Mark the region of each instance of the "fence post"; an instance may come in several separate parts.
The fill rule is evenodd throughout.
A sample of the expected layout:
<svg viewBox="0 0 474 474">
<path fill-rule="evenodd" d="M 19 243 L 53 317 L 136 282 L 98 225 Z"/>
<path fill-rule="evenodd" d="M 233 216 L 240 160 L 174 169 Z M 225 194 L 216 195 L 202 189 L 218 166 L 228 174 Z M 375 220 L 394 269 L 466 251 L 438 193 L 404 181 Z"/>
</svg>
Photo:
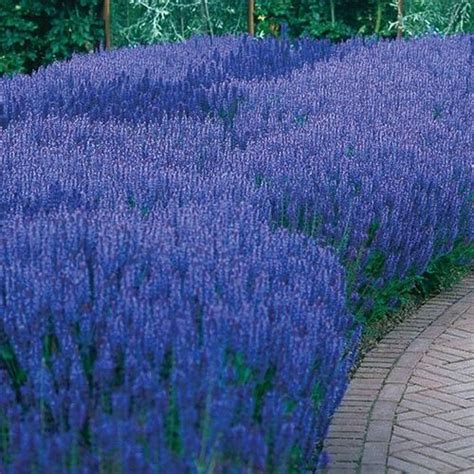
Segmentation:
<svg viewBox="0 0 474 474">
<path fill-rule="evenodd" d="M 255 25 L 254 18 L 255 4 L 255 0 L 248 0 L 247 5 L 247 12 L 248 28 L 248 32 L 250 36 L 254 36 L 255 34 Z"/>
</svg>

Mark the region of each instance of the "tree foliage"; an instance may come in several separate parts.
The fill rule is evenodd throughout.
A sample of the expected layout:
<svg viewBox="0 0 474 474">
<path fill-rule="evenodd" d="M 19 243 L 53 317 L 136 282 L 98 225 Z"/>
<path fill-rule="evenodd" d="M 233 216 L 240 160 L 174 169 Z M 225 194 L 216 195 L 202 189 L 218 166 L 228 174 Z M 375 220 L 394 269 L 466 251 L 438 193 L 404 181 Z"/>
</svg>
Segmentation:
<svg viewBox="0 0 474 474">
<path fill-rule="evenodd" d="M 216 35 L 228 33 L 234 34 L 244 32 L 246 28 L 246 3 L 241 0 L 117 0 L 113 2 L 114 41 L 115 45 L 149 44 L 161 41 L 177 41 L 184 40 L 195 34 L 207 34 Z"/>
<path fill-rule="evenodd" d="M 86 52 L 94 50 L 102 40 L 101 0 L 0 0 L 0 74 L 17 71 L 28 72 L 42 64 L 69 57 L 73 51 Z M 180 41 L 196 34 L 207 34 L 214 35 L 244 33 L 247 29 L 246 2 L 242 0 L 112 0 L 113 47 L 141 44 L 150 44 L 163 41 Z M 365 35 L 394 36 L 398 26 L 396 0 L 256 0 L 255 14 L 256 32 L 258 36 L 287 34 L 295 38 L 302 35 L 339 41 L 355 35 Z M 431 32 L 443 34 L 474 31 L 474 13 L 470 0 L 405 0 L 405 11 L 401 20 L 404 33 L 409 37 Z"/>
<path fill-rule="evenodd" d="M 406 35 L 411 36 L 416 36 L 427 33 L 449 34 L 474 31 L 474 21 L 473 8 L 471 0 L 412 0 L 407 2 L 407 6 L 406 11 L 402 19 L 402 28 Z M 398 26 L 398 22 L 390 24 L 391 28 Z M 396 0 L 392 0 L 392 6 L 396 7 Z"/>
<path fill-rule="evenodd" d="M 102 27 L 100 17 L 100 0 L 0 0 L 0 58 L 0 73 L 21 72 L 27 72 L 43 64 L 69 57 L 73 51 L 84 52 L 93 51 L 98 45 L 102 35 Z"/>
<path fill-rule="evenodd" d="M 294 37 L 303 35 L 340 41 L 356 35 L 376 35 L 394 37 L 398 26 L 396 0 L 257 0 L 255 11 L 257 36 L 275 35 L 279 37 L 283 25 L 287 25 L 287 33 Z M 114 0 L 115 43 L 118 45 L 183 40 L 194 34 L 217 34 L 246 32 L 246 2 L 239 0 Z M 432 32 L 447 34 L 459 32 L 474 31 L 472 9 L 470 0 L 405 0 L 405 9 L 402 21 L 403 30 L 409 36 Z"/>
</svg>

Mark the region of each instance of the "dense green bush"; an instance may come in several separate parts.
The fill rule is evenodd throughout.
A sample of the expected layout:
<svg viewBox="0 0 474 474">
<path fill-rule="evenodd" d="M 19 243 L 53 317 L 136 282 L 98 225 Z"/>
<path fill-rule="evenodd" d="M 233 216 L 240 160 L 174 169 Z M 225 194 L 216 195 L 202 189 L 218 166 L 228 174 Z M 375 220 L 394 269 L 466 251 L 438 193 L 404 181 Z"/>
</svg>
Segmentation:
<svg viewBox="0 0 474 474">
<path fill-rule="evenodd" d="M 43 64 L 69 57 L 73 51 L 84 52 L 93 51 L 99 44 L 102 34 L 100 15 L 100 0 L 0 0 L 0 58 L 0 73 L 23 72 L 28 72 Z"/>
</svg>

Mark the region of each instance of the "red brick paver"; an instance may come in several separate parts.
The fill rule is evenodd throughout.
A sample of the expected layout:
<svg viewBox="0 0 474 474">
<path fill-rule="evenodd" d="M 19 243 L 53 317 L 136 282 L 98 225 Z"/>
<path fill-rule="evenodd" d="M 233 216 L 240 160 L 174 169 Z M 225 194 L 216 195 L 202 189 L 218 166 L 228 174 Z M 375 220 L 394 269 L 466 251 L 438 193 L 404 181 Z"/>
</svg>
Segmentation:
<svg viewBox="0 0 474 474">
<path fill-rule="evenodd" d="M 474 275 L 471 274 L 451 290 L 441 294 L 432 299 L 390 333 L 366 356 L 351 382 L 341 405 L 333 417 L 325 446 L 331 458 L 329 473 L 463 473 L 474 472 Z"/>
</svg>

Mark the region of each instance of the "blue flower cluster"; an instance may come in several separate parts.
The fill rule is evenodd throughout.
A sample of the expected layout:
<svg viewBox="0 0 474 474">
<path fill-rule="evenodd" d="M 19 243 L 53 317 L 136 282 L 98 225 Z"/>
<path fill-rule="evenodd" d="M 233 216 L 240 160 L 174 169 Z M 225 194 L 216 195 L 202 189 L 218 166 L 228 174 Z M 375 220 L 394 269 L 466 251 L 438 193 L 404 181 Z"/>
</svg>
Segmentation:
<svg viewBox="0 0 474 474">
<path fill-rule="evenodd" d="M 369 313 L 374 303 L 366 288 L 382 288 L 408 276 L 423 273 L 432 259 L 450 251 L 457 242 L 472 242 L 472 137 L 469 119 L 470 37 L 431 38 L 407 42 L 382 42 L 355 40 L 339 45 L 307 40 L 258 40 L 230 37 L 193 39 L 183 44 L 143 47 L 75 57 L 28 75 L 0 79 L 0 472 L 139 472 L 297 472 L 315 469 L 326 461 L 321 446 L 332 414 L 342 398 L 356 353 L 361 329 L 352 312 Z"/>
</svg>

